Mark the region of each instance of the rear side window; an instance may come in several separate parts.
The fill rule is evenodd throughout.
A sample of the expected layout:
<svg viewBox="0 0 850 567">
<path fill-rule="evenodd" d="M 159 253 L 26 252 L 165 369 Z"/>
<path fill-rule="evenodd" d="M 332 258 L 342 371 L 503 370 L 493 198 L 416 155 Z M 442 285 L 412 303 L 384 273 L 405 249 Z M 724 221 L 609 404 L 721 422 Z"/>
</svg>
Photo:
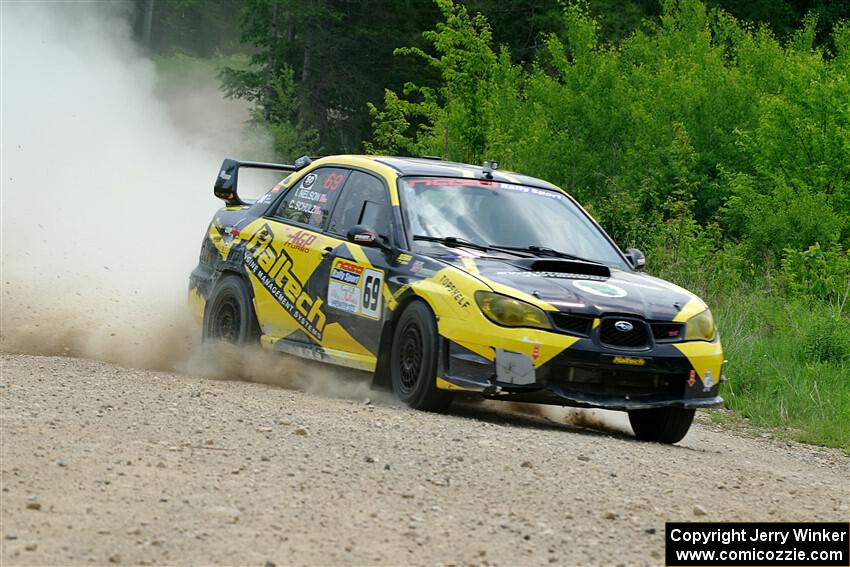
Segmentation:
<svg viewBox="0 0 850 567">
<path fill-rule="evenodd" d="M 326 228 L 329 215 L 339 195 L 341 189 L 350 171 L 339 168 L 319 168 L 303 177 L 287 194 L 281 202 L 276 211 L 275 216 L 288 220 L 312 226 L 320 230 Z"/>
<path fill-rule="evenodd" d="M 356 225 L 361 224 L 369 225 L 380 234 L 385 236 L 389 236 L 390 208 L 385 184 L 377 178 L 371 175 L 357 171 L 352 171 L 344 188 L 341 199 L 333 214 L 329 228 L 330 232 L 345 236 L 349 229 Z"/>
</svg>

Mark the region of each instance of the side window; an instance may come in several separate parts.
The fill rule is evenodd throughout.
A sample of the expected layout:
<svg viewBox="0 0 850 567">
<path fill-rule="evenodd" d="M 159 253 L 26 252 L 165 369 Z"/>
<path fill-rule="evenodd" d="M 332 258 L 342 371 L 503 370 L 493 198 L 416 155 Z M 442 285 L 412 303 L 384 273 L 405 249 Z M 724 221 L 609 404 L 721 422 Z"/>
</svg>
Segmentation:
<svg viewBox="0 0 850 567">
<path fill-rule="evenodd" d="M 281 202 L 274 214 L 281 218 L 309 225 L 321 230 L 325 227 L 331 210 L 350 171 L 339 168 L 319 168 L 303 177 L 298 183 L 294 185 Z"/>
<path fill-rule="evenodd" d="M 386 186 L 377 178 L 371 175 L 357 171 L 352 171 L 343 191 L 341 199 L 335 210 L 329 226 L 329 231 L 339 235 L 345 236 L 350 228 L 359 224 L 366 224 L 373 227 L 380 235 L 389 236 L 390 212 Z"/>
</svg>

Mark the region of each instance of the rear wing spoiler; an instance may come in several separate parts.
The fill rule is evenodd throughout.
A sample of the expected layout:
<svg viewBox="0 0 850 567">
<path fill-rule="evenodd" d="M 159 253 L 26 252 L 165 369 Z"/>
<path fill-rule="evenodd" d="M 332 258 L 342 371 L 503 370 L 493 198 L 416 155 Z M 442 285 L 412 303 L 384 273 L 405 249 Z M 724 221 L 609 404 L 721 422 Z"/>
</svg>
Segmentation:
<svg viewBox="0 0 850 567">
<path fill-rule="evenodd" d="M 293 165 L 246 161 L 240 161 L 228 158 L 224 159 L 217 175 L 214 185 L 214 193 L 216 197 L 225 201 L 227 205 L 244 205 L 249 204 L 241 200 L 238 194 L 238 173 L 240 168 L 246 168 L 261 169 L 285 172 L 295 172 L 309 165 L 312 161 L 308 156 L 302 156 Z"/>
</svg>

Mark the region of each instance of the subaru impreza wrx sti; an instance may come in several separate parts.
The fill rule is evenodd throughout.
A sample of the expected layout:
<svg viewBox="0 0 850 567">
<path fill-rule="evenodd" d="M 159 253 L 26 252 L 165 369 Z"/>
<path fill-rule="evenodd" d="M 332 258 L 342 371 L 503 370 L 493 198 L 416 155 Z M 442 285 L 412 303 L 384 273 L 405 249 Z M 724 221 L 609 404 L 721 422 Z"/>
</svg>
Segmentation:
<svg viewBox="0 0 850 567">
<path fill-rule="evenodd" d="M 292 165 L 224 160 L 213 190 L 226 203 L 209 224 L 189 286 L 190 303 L 206 340 L 253 343 L 282 352 L 372 372 L 375 385 L 392 389 L 403 402 L 416 409 L 443 411 L 457 392 L 475 393 L 490 399 L 627 411 L 637 438 L 672 443 L 683 438 L 691 424 L 695 409 L 720 405 L 723 352 L 711 313 L 703 301 L 682 288 L 643 272 L 644 255 L 634 248 L 623 252 L 570 194 L 543 180 L 500 170 L 491 161 L 479 166 L 428 159 L 369 156 L 332 156 L 314 160 L 302 158 Z M 289 175 L 255 202 L 245 202 L 238 195 L 238 173 L 245 168 L 280 170 Z"/>
</svg>

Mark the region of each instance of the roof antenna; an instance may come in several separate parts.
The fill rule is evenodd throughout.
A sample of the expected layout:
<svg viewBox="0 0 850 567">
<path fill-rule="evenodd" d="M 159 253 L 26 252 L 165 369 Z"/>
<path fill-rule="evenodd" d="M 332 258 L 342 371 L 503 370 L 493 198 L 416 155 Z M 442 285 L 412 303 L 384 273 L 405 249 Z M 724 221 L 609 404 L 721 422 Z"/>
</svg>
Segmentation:
<svg viewBox="0 0 850 567">
<path fill-rule="evenodd" d="M 483 163 L 483 175 L 488 179 L 493 179 L 493 171 L 498 169 L 498 162 L 490 160 L 485 160 Z"/>
</svg>

